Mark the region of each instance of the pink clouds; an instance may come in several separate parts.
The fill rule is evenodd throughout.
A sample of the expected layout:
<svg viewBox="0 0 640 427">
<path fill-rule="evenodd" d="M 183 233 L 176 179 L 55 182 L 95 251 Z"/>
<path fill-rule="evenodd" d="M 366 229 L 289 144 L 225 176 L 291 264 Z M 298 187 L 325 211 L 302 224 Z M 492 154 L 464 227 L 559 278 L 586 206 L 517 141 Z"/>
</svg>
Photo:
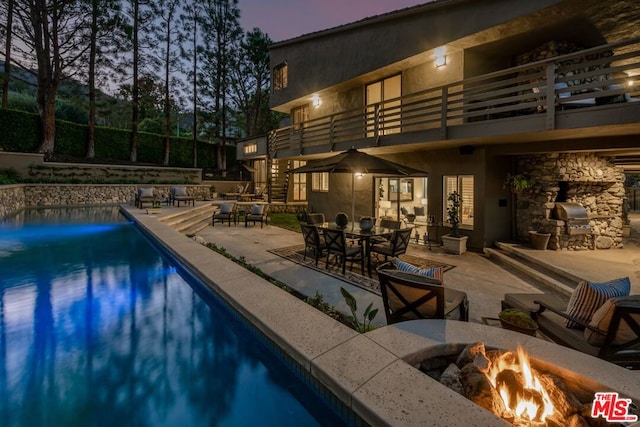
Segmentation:
<svg viewBox="0 0 640 427">
<path fill-rule="evenodd" d="M 239 0 L 239 7 L 241 11 L 241 23 L 245 30 L 250 30 L 255 27 L 259 28 L 270 36 L 273 41 L 279 41 L 357 21 L 368 17 L 430 2 L 426 0 L 285 0 Z"/>
</svg>

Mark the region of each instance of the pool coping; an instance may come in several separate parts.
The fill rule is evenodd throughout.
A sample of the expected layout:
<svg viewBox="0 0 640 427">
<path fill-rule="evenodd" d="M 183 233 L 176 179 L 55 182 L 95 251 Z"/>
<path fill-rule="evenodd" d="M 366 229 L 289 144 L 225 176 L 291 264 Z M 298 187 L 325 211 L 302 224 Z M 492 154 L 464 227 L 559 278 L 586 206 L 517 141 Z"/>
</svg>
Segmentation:
<svg viewBox="0 0 640 427">
<path fill-rule="evenodd" d="M 478 426 L 511 425 L 416 370 L 411 363 L 450 348 L 452 344 L 485 341 L 485 345 L 498 348 L 511 348 L 516 341 L 522 341 L 532 358 L 548 361 L 551 369 L 555 366 L 592 380 L 594 385 L 616 390 L 632 398 L 635 403 L 640 403 L 640 387 L 637 374 L 629 375 L 629 371 L 611 364 L 602 372 L 602 360 L 534 338 L 484 325 L 455 321 L 419 320 L 383 327 L 365 334 L 360 334 L 326 315 L 232 261 L 160 222 L 157 217 L 123 204 L 122 210 L 162 246 L 299 364 L 303 370 L 316 379 L 367 423 L 374 425 L 404 426 L 417 425 L 448 426 Z"/>
</svg>

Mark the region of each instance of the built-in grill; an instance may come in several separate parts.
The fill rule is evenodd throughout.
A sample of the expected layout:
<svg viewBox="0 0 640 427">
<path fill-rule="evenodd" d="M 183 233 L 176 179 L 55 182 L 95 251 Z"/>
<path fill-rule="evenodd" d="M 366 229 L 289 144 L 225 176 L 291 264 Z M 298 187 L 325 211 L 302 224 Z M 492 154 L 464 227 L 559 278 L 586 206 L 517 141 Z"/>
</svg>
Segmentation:
<svg viewBox="0 0 640 427">
<path fill-rule="evenodd" d="M 583 206 L 577 203 L 559 202 L 555 204 L 555 217 L 560 220 L 564 220 L 566 225 L 567 234 L 572 235 L 591 234 L 590 221 L 587 212 Z"/>
</svg>

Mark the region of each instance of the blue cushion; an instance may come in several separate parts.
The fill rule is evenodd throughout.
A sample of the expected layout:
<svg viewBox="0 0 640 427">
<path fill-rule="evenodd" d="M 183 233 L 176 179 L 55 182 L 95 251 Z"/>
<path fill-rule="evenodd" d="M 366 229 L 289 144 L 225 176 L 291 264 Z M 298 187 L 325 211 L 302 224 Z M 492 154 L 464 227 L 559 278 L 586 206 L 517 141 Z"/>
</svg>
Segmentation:
<svg viewBox="0 0 640 427">
<path fill-rule="evenodd" d="M 172 187 L 172 189 L 171 189 L 174 196 L 186 196 L 188 195 L 185 187 Z"/>
<path fill-rule="evenodd" d="M 262 215 L 264 210 L 264 206 L 266 205 L 260 204 L 259 204 L 252 205 L 252 206 L 250 214 L 253 215 Z"/>
<path fill-rule="evenodd" d="M 391 260 L 399 271 L 407 272 L 428 277 L 440 280 L 444 285 L 443 278 L 444 280 L 442 267 L 421 268 L 411 264 L 403 261 L 396 257 Z"/>
<path fill-rule="evenodd" d="M 630 281 L 629 277 L 615 279 L 604 283 L 593 283 L 586 281 L 580 282 L 571 296 L 565 313 L 586 323 L 589 323 L 593 315 L 608 299 L 617 297 L 628 296 L 630 292 Z M 579 323 L 566 319 L 564 325 L 568 328 L 578 329 L 583 327 Z"/>
<path fill-rule="evenodd" d="M 220 207 L 220 214 L 227 214 L 231 213 L 234 205 L 234 203 L 222 203 Z"/>
<path fill-rule="evenodd" d="M 138 196 L 141 198 L 149 197 L 153 197 L 154 195 L 154 189 L 152 188 L 139 188 L 138 191 Z"/>
</svg>

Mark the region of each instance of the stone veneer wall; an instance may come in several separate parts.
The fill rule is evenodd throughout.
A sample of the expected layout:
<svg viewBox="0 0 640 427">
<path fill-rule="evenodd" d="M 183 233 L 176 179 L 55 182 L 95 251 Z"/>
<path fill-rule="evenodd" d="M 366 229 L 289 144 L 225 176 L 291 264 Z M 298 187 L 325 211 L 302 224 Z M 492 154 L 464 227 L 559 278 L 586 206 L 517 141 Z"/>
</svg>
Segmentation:
<svg viewBox="0 0 640 427">
<path fill-rule="evenodd" d="M 0 218 L 2 218 L 13 212 L 17 211 L 25 207 L 25 198 L 24 189 L 25 185 L 19 184 L 17 185 L 8 185 L 0 186 Z"/>
<path fill-rule="evenodd" d="M 622 168 L 615 165 L 607 158 L 585 153 L 553 153 L 544 155 L 520 157 L 517 160 L 517 172 L 533 177 L 533 190 L 517 195 L 516 214 L 518 240 L 528 240 L 528 230 L 552 233 L 548 249 L 568 249 L 572 250 L 622 248 L 622 209 L 624 195 L 624 173 Z M 567 235 L 564 221 L 553 219 L 553 208 L 560 190 L 559 182 L 565 182 L 567 187 L 566 201 L 582 204 L 590 218 L 591 235 Z"/>
</svg>

